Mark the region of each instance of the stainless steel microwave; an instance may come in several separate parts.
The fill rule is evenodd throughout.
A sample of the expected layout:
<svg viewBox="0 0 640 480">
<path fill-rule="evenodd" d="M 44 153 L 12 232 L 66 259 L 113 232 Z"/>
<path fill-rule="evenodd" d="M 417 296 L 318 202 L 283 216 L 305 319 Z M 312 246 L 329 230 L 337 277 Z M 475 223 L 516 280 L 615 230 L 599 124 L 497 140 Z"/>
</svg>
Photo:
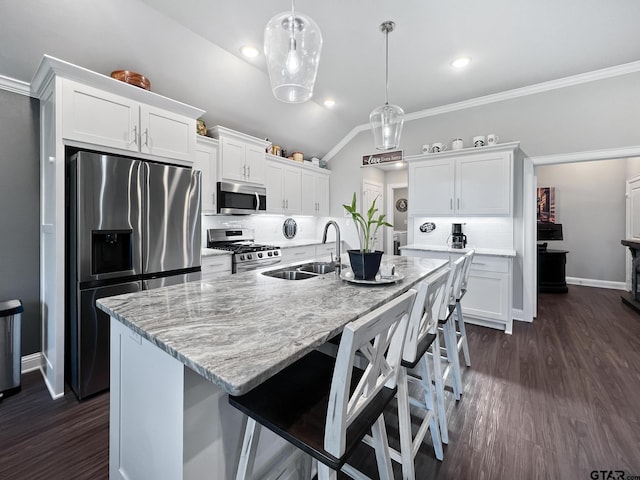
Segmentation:
<svg viewBox="0 0 640 480">
<path fill-rule="evenodd" d="M 266 212 L 266 188 L 262 187 L 239 183 L 223 182 L 217 182 L 217 213 L 222 214 L 257 214 Z"/>
</svg>

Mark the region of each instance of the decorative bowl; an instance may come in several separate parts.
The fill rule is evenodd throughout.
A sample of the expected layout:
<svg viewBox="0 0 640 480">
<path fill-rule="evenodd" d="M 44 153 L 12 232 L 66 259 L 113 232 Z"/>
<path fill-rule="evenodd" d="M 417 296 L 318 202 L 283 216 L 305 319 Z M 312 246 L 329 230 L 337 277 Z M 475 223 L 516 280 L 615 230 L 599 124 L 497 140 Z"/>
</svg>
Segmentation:
<svg viewBox="0 0 640 480">
<path fill-rule="evenodd" d="M 150 90 L 150 83 L 149 79 L 142 75 L 138 73 L 132 71 L 126 70 L 117 70 L 112 72 L 111 73 L 111 77 L 129 84 L 142 88 L 146 90 Z"/>
</svg>

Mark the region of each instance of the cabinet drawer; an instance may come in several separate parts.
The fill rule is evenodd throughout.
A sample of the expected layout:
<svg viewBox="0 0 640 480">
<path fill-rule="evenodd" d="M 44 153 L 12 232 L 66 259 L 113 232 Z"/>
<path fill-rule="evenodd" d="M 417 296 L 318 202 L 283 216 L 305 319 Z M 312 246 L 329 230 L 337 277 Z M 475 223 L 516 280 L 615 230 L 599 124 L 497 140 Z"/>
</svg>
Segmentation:
<svg viewBox="0 0 640 480">
<path fill-rule="evenodd" d="M 312 246 L 305 246 L 285 248 L 282 249 L 282 253 L 284 261 L 292 261 L 308 259 L 314 258 L 316 254 L 315 246 L 311 245 Z"/>
<path fill-rule="evenodd" d="M 450 260 L 450 256 L 448 252 L 436 251 L 423 250 L 417 249 L 401 249 L 400 251 L 402 256 L 410 256 L 423 258 L 442 259 L 446 260 Z"/>
<path fill-rule="evenodd" d="M 227 273 L 231 274 L 231 255 L 215 255 L 217 256 L 202 257 L 201 266 L 202 273 L 206 274 L 209 273 Z"/>
<path fill-rule="evenodd" d="M 502 257 L 480 256 L 476 255 L 473 260 L 471 268 L 472 271 L 486 271 L 504 273 L 509 273 L 509 267 L 512 259 Z"/>
</svg>

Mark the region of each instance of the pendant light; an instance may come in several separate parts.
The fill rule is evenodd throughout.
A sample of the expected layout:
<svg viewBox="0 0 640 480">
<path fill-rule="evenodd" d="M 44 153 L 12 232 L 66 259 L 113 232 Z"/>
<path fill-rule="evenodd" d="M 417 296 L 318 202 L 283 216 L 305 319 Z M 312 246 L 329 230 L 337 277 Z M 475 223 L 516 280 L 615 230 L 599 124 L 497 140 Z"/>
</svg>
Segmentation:
<svg viewBox="0 0 640 480">
<path fill-rule="evenodd" d="M 289 103 L 300 103 L 309 100 L 312 96 L 318 69 L 321 50 L 323 41 L 321 33 L 316 23 L 306 15 L 295 12 L 294 0 L 292 0 L 291 11 L 281 13 L 273 17 L 266 25 L 264 35 L 264 50 L 267 63 L 271 86 L 274 95 L 278 100 Z"/>
<path fill-rule="evenodd" d="M 404 112 L 402 108 L 396 105 L 389 105 L 388 98 L 388 78 L 389 74 L 388 49 L 388 39 L 389 33 L 393 31 L 396 24 L 392 21 L 385 21 L 380 26 L 380 30 L 385 34 L 386 52 L 385 100 L 385 104 L 374 109 L 370 115 L 370 124 L 374 136 L 375 148 L 381 150 L 385 150 L 395 148 L 398 146 L 404 119 Z"/>
</svg>

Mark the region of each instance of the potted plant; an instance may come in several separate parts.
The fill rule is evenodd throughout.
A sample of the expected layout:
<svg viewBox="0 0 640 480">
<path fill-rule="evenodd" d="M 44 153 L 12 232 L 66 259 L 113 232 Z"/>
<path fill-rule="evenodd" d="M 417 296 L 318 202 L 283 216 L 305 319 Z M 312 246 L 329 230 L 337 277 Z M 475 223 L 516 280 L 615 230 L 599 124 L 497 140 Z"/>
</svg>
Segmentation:
<svg viewBox="0 0 640 480">
<path fill-rule="evenodd" d="M 382 251 L 372 251 L 373 242 L 377 232 L 380 227 L 392 227 L 392 225 L 385 220 L 386 215 L 382 214 L 376 215 L 378 211 L 376 204 L 377 196 L 373 201 L 365 216 L 358 212 L 356 204 L 356 193 L 354 193 L 351 205 L 345 204 L 343 206 L 351 216 L 355 224 L 359 240 L 360 250 L 348 250 L 351 265 L 355 278 L 368 280 L 374 279 L 379 269 L 383 253 Z"/>
</svg>

